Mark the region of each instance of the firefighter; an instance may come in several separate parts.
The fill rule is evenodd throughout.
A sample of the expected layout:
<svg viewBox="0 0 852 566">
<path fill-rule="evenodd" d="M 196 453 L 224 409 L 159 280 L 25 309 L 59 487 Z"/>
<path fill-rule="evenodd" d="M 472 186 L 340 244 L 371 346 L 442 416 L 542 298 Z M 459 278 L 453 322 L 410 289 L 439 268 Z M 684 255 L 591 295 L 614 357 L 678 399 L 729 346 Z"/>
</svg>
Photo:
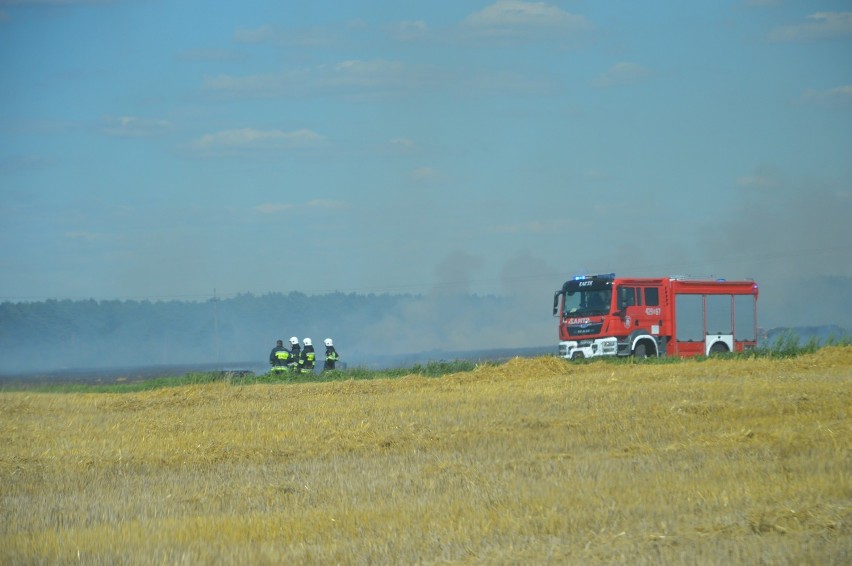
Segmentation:
<svg viewBox="0 0 852 566">
<path fill-rule="evenodd" d="M 300 373 L 312 373 L 314 369 L 316 356 L 312 342 L 310 338 L 304 338 L 303 342 L 304 346 L 301 351 L 299 362 L 299 369 Z"/>
<path fill-rule="evenodd" d="M 271 366 L 271 372 L 276 373 L 283 372 L 288 370 L 288 364 L 290 356 L 290 351 L 285 348 L 282 340 L 278 339 L 275 347 L 270 351 L 269 359 Z"/>
<path fill-rule="evenodd" d="M 296 336 L 292 336 L 289 341 L 291 345 L 290 356 L 289 355 L 288 365 L 289 369 L 294 372 L 298 372 L 300 359 L 300 347 L 298 338 Z"/>
<path fill-rule="evenodd" d="M 333 342 L 331 338 L 327 338 L 323 341 L 326 347 L 325 358 L 323 369 L 323 371 L 329 371 L 335 369 L 335 363 L 339 360 L 339 356 L 334 347 Z"/>
</svg>

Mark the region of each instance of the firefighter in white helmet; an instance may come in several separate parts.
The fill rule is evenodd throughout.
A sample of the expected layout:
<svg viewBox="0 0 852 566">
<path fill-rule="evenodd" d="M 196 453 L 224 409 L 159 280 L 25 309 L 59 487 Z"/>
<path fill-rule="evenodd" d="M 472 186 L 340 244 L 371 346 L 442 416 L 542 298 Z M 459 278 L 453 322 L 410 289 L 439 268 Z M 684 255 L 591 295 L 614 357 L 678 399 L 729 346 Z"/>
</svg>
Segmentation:
<svg viewBox="0 0 852 566">
<path fill-rule="evenodd" d="M 300 373 L 312 373 L 314 369 L 316 356 L 312 342 L 310 338 L 304 338 L 303 342 L 304 346 L 301 351 L 301 354 L 299 360 L 299 369 Z"/>
<path fill-rule="evenodd" d="M 323 369 L 323 371 L 335 370 L 335 363 L 339 360 L 339 356 L 334 347 L 333 342 L 331 338 L 327 338 L 323 341 L 326 347 L 325 358 Z"/>
<path fill-rule="evenodd" d="M 289 339 L 289 343 L 291 344 L 290 357 L 288 362 L 288 366 L 290 370 L 294 372 L 298 372 L 300 364 L 301 355 L 299 342 L 298 337 L 294 336 Z"/>
</svg>

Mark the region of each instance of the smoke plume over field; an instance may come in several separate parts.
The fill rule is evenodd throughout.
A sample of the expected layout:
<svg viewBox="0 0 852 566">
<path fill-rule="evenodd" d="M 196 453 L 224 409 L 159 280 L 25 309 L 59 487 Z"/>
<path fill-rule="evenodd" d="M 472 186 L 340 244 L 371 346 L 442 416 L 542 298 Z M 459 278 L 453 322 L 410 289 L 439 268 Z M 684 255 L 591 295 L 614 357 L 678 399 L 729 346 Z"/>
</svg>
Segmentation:
<svg viewBox="0 0 852 566">
<path fill-rule="evenodd" d="M 66 368 L 253 361 L 262 367 L 275 339 L 312 337 L 322 358 L 322 339 L 332 337 L 345 362 L 352 365 L 388 363 L 389 357 L 425 353 L 441 358 L 455 352 L 506 348 L 557 347 L 556 327 L 550 311 L 553 292 L 567 278 L 578 273 L 615 272 L 620 275 L 653 276 L 684 274 L 753 279 L 760 285 L 759 325 L 763 328 L 833 325 L 841 329 L 852 328 L 852 251 L 848 219 L 852 217 L 849 193 L 828 187 L 801 190 L 782 186 L 746 191 L 724 219 L 708 218 L 693 229 L 695 243 L 660 232 L 637 238 L 623 237 L 602 251 L 578 248 L 562 257 L 543 257 L 530 249 L 517 252 L 501 265 L 495 282 L 488 258 L 464 251 L 453 251 L 437 263 L 423 292 L 402 294 L 331 293 L 314 295 L 300 293 L 235 296 L 198 301 L 48 301 L 33 303 L 4 303 L 0 305 L 0 373 Z M 477 293 L 484 283 L 492 283 L 493 293 Z"/>
</svg>

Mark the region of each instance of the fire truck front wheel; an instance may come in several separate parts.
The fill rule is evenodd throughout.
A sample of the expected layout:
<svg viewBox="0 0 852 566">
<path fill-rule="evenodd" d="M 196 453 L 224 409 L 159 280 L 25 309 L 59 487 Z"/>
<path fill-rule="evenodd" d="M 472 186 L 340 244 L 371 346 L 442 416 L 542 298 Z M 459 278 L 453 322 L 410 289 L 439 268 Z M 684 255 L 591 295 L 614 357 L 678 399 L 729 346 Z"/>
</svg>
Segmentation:
<svg viewBox="0 0 852 566">
<path fill-rule="evenodd" d="M 655 344 L 649 337 L 641 339 L 637 342 L 633 351 L 633 356 L 638 359 L 643 359 L 657 356 L 658 352 Z"/>
</svg>

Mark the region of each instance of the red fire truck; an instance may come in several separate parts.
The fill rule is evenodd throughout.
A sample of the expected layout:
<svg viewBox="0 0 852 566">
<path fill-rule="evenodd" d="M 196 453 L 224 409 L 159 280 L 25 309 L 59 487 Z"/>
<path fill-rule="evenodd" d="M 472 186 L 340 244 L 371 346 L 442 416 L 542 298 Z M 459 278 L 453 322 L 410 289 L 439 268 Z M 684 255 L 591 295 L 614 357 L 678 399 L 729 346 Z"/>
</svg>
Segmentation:
<svg viewBox="0 0 852 566">
<path fill-rule="evenodd" d="M 587 358 L 601 356 L 691 356 L 744 351 L 755 347 L 757 340 L 757 308 L 758 286 L 753 280 L 735 281 L 681 277 L 647 278 L 625 278 L 606 274 L 577 276 L 567 281 L 554 294 L 553 313 L 559 320 L 559 355 L 569 359 Z"/>
</svg>

